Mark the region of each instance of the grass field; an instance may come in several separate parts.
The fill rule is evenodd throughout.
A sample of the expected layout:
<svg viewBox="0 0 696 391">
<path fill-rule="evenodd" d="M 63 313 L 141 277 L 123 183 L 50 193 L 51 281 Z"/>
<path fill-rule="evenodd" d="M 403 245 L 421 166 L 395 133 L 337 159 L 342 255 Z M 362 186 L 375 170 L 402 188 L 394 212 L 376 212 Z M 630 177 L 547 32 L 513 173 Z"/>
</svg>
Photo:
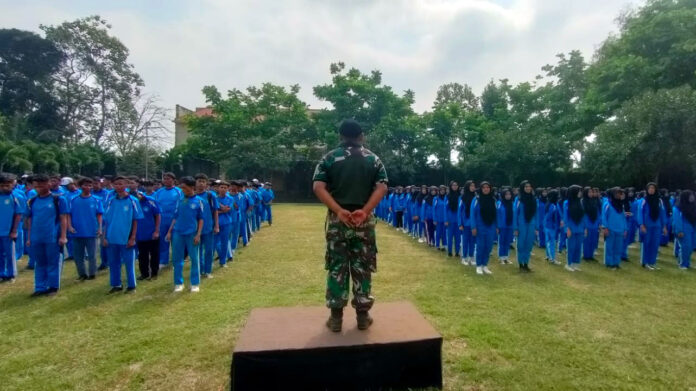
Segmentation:
<svg viewBox="0 0 696 391">
<path fill-rule="evenodd" d="M 663 270 L 648 272 L 639 268 L 637 248 L 631 250 L 631 262 L 619 271 L 610 271 L 598 264 L 583 264 L 583 272 L 571 273 L 543 262 L 543 250 L 535 249 L 531 274 L 520 274 L 515 266 L 491 262 L 494 276 L 476 276 L 472 267 L 466 267 L 382 224 L 378 225 L 379 271 L 374 277 L 374 294 L 379 302 L 410 299 L 443 335 L 445 390 L 627 389 L 664 390 L 696 389 L 696 303 L 696 274 L 678 270 L 669 249 L 662 248 L 659 263 Z M 65 264 L 62 289 L 57 297 L 32 299 L 33 273 L 23 270 L 15 284 L 0 284 L 0 390 L 219 390 L 228 389 L 231 350 L 251 308 L 269 306 L 322 305 L 324 289 L 323 233 L 325 209 L 319 205 L 276 205 L 274 227 L 264 227 L 248 247 L 240 251 L 229 269 L 216 269 L 213 280 L 204 280 L 199 294 L 173 294 L 171 269 L 166 270 L 159 280 L 140 284 L 135 295 L 107 295 L 108 279 L 103 271 L 95 281 L 77 282 L 74 263 Z"/>
</svg>

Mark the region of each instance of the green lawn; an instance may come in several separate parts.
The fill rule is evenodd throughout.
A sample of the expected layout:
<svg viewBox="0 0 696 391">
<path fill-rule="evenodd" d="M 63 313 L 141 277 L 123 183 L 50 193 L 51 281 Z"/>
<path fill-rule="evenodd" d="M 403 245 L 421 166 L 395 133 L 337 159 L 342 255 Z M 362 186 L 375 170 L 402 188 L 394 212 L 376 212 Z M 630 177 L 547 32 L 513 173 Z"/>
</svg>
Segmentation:
<svg viewBox="0 0 696 391">
<path fill-rule="evenodd" d="M 632 262 L 619 271 L 610 271 L 597 264 L 584 264 L 582 272 L 574 273 L 543 263 L 543 250 L 535 249 L 531 274 L 519 274 L 515 265 L 502 266 L 492 261 L 493 276 L 477 276 L 472 269 L 380 224 L 378 233 L 379 261 L 373 289 L 378 302 L 410 299 L 444 336 L 444 373 L 446 390 L 622 389 L 669 390 L 696 388 L 696 375 L 693 370 L 696 353 L 696 274 L 678 270 L 669 249 L 661 248 L 660 271 L 646 272 L 637 265 L 638 248 L 631 250 Z M 216 269 L 214 280 L 204 280 L 199 294 L 172 294 L 172 273 L 169 268 L 158 281 L 141 283 L 135 295 L 107 295 L 107 276 L 103 271 L 95 281 L 77 282 L 74 263 L 66 263 L 59 296 L 30 299 L 34 275 L 23 270 L 15 284 L 0 284 L 0 389 L 5 390 L 130 390 L 153 389 L 180 390 L 227 390 L 232 349 L 249 311 L 258 306 L 322 305 L 324 289 L 323 231 L 325 209 L 316 205 L 275 205 L 275 225 L 261 231 L 228 269 Z"/>
</svg>

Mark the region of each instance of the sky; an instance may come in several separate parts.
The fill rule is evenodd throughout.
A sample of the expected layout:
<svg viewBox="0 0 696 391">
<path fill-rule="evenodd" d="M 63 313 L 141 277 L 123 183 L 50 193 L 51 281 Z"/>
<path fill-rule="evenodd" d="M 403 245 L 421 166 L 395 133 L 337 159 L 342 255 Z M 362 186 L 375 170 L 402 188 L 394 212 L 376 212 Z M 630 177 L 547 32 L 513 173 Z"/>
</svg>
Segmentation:
<svg viewBox="0 0 696 391">
<path fill-rule="evenodd" d="M 112 31 L 130 50 L 129 60 L 146 83 L 145 92 L 159 97 L 161 105 L 173 110 L 176 104 L 191 108 L 206 105 L 201 90 L 204 85 L 215 85 L 221 91 L 269 82 L 286 86 L 300 84 L 300 97 L 314 109 L 328 106 L 312 96 L 312 87 L 330 82 L 329 65 L 339 61 L 365 72 L 381 70 L 384 82 L 399 93 L 409 89 L 416 91 L 415 111 L 422 112 L 430 109 L 439 85 L 451 82 L 468 83 L 478 95 L 490 80 L 509 79 L 511 83 L 533 80 L 545 64 L 556 63 L 556 54 L 577 49 L 589 60 L 595 50 L 610 33 L 617 31 L 616 18 L 623 10 L 642 4 L 642 0 L 362 0 L 344 1 L 322 0 L 261 0 L 245 1 L 223 0 L 0 0 L 0 28 L 17 28 L 39 32 L 39 24 L 49 25 L 97 14 L 112 24 Z"/>
</svg>

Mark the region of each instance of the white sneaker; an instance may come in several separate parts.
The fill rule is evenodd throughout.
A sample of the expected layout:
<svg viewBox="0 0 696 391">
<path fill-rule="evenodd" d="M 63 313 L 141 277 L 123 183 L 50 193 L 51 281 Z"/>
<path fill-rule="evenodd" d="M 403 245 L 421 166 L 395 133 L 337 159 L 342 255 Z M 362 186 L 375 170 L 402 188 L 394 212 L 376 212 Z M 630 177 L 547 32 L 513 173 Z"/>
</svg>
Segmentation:
<svg viewBox="0 0 696 391">
<path fill-rule="evenodd" d="M 200 290 L 199 286 L 197 285 L 192 285 L 190 289 L 190 291 L 196 293 L 194 292 L 199 292 Z"/>
<path fill-rule="evenodd" d="M 211 279 L 213 278 L 213 275 L 209 273 L 204 275 L 206 277 L 204 278 Z"/>
<path fill-rule="evenodd" d="M 422 238 L 421 238 L 419 239 L 418 240 L 419 243 L 423 243 L 426 241 Z"/>
<path fill-rule="evenodd" d="M 565 268 L 568 271 L 574 272 L 575 270 L 575 269 L 567 264 L 566 263 Z"/>
<path fill-rule="evenodd" d="M 553 260 L 549 262 L 554 265 L 558 265 L 562 264 L 560 262 L 556 260 Z"/>
<path fill-rule="evenodd" d="M 164 264 L 160 264 L 159 266 L 159 270 L 160 270 L 164 269 L 168 266 Z"/>
<path fill-rule="evenodd" d="M 576 271 L 581 271 L 580 267 L 578 266 L 580 265 L 576 265 L 572 266 L 573 270 Z"/>
<path fill-rule="evenodd" d="M 485 267 L 484 265 L 483 270 L 483 272 L 486 274 L 490 275 L 493 274 L 486 265 Z"/>
<path fill-rule="evenodd" d="M 683 270 L 688 270 L 689 268 L 684 266 L 680 266 L 680 269 Z"/>
<path fill-rule="evenodd" d="M 468 259 L 464 258 L 461 259 L 461 264 L 465 266 L 468 266 Z"/>
<path fill-rule="evenodd" d="M 505 265 L 506 264 L 506 260 L 503 258 L 502 257 L 499 261 L 501 265 Z"/>
<path fill-rule="evenodd" d="M 476 269 L 476 273 L 479 275 L 483 275 L 484 273 L 483 268 L 479 266 L 477 266 Z"/>
<path fill-rule="evenodd" d="M 220 264 L 221 268 L 227 268 L 228 266 L 228 264 L 226 263 L 221 265 Z"/>
<path fill-rule="evenodd" d="M 182 292 L 184 288 L 184 286 L 182 285 L 175 285 L 174 290 L 174 292 Z"/>
</svg>

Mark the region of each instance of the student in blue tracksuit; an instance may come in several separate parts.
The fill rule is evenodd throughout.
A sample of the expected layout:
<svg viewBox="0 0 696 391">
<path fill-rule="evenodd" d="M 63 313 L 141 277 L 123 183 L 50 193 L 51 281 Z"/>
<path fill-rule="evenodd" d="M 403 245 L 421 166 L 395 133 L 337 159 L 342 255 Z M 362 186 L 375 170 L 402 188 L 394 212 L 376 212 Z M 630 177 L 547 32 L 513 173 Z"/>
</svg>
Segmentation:
<svg viewBox="0 0 696 391">
<path fill-rule="evenodd" d="M 406 186 L 403 197 L 404 197 L 403 226 L 403 232 L 406 233 L 410 232 L 411 224 L 411 212 L 410 208 L 411 200 L 411 186 Z"/>
<path fill-rule="evenodd" d="M 413 210 L 412 214 L 413 214 L 414 233 L 420 243 L 422 243 L 425 241 L 424 236 L 424 231 L 425 221 L 421 215 L 423 207 L 424 201 L 428 194 L 427 186 L 424 185 L 420 187 L 415 199 Z"/>
<path fill-rule="evenodd" d="M 167 233 L 171 225 L 178 204 L 182 196 L 181 190 L 173 185 L 176 177 L 172 172 L 165 172 L 162 177 L 163 187 L 156 191 L 154 198 L 160 209 L 161 216 L 160 233 L 159 239 L 160 243 L 160 264 L 163 268 L 169 264 L 170 254 L 170 243 L 167 238 Z"/>
<path fill-rule="evenodd" d="M 605 244 L 604 243 L 605 257 L 605 267 L 612 269 L 620 269 L 621 255 L 624 239 L 627 234 L 627 228 L 622 199 L 623 193 L 622 189 L 616 187 L 610 190 L 608 201 L 603 205 L 602 220 L 602 226 L 604 230 Z"/>
<path fill-rule="evenodd" d="M 20 204 L 21 212 L 19 224 L 17 230 L 17 237 L 15 241 L 15 260 L 19 261 L 26 251 L 24 244 L 26 235 L 24 224 L 24 216 L 26 212 L 27 196 L 24 189 L 20 188 L 17 184 L 16 176 L 12 174 L 5 174 L 11 181 L 13 190 L 11 192 Z"/>
<path fill-rule="evenodd" d="M 198 292 L 200 281 L 199 246 L 201 239 L 201 234 L 203 226 L 203 210 L 205 201 L 200 199 L 195 193 L 196 180 L 188 176 L 180 179 L 180 186 L 183 196 L 178 202 L 172 222 L 167 234 L 167 240 L 172 242 L 172 259 L 174 270 L 174 292 L 181 292 L 184 288 L 183 270 L 185 254 L 187 252 L 191 261 L 190 276 L 191 292 Z"/>
<path fill-rule="evenodd" d="M 659 248 L 660 236 L 667 233 L 667 223 L 666 212 L 658 193 L 657 185 L 651 182 L 646 185 L 646 195 L 637 210 L 636 219 L 638 225 L 643 236 L 641 247 L 641 265 L 648 270 L 655 270 Z"/>
<path fill-rule="evenodd" d="M 445 247 L 447 246 L 447 239 L 446 235 L 447 229 L 447 194 L 446 196 L 447 187 L 442 184 L 439 188 L 439 193 L 437 199 L 436 197 L 433 213 L 433 220 L 435 224 L 435 247 L 441 251 L 445 251 Z"/>
<path fill-rule="evenodd" d="M 515 207 L 511 188 L 503 188 L 501 198 L 497 203 L 497 214 L 498 238 L 498 257 L 501 264 L 509 264 L 509 253 L 513 238 L 516 222 Z"/>
<path fill-rule="evenodd" d="M 229 186 L 229 196 L 231 200 L 229 216 L 230 220 L 229 251 L 229 257 L 228 262 L 232 262 L 237 248 L 240 236 L 241 222 L 242 222 L 241 213 L 243 210 L 243 197 L 239 192 L 239 190 L 242 186 L 239 181 L 232 181 Z M 227 263 L 220 266 L 226 267 Z"/>
<path fill-rule="evenodd" d="M 49 186 L 49 178 L 45 175 L 38 174 L 32 178 L 34 186 L 37 192 L 36 196 L 27 201 L 27 215 L 26 222 L 28 234 L 26 246 L 30 248 L 30 255 L 34 260 L 35 289 L 32 296 L 55 295 L 59 289 L 62 269 L 62 261 L 61 256 L 62 248 L 67 242 L 67 215 L 69 211 L 67 202 L 62 193 L 52 193 Z"/>
<path fill-rule="evenodd" d="M 255 231 L 259 231 L 261 227 L 262 218 L 264 207 L 262 199 L 260 183 L 259 184 L 257 179 L 252 188 L 252 194 L 255 198 L 255 207 L 253 213 L 253 223 Z"/>
<path fill-rule="evenodd" d="M 629 199 L 629 195 L 631 191 L 631 188 L 625 188 L 623 196 L 622 201 L 627 223 L 627 234 L 624 240 L 622 248 L 621 260 L 626 262 L 629 261 L 628 256 L 628 246 L 636 240 L 631 238 L 631 235 L 635 236 L 637 226 L 636 225 L 633 212 L 631 199 Z"/>
<path fill-rule="evenodd" d="M 4 174 L 0 174 L 0 281 L 5 282 L 14 282 L 18 272 L 17 271 L 16 243 L 19 239 L 20 224 L 22 216 L 25 211 L 21 200 L 13 194 L 14 179 Z"/>
<path fill-rule="evenodd" d="M 668 190 L 663 188 L 664 189 L 660 189 L 661 198 L 666 212 L 668 229 L 668 233 L 661 236 L 660 245 L 663 246 L 667 246 L 670 240 L 670 231 L 673 225 L 671 222 L 671 218 L 674 204 Z"/>
<path fill-rule="evenodd" d="M 107 248 L 108 254 L 111 293 L 119 292 L 123 290 L 121 274 L 122 266 L 125 266 L 127 285 L 126 293 L 134 292 L 136 288 L 135 257 L 136 239 L 138 220 L 144 218 L 138 200 L 126 191 L 130 181 L 121 175 L 113 178 L 114 196 L 109 199 L 105 208 L 104 219 L 105 224 L 103 245 Z"/>
<path fill-rule="evenodd" d="M 219 206 L 216 194 L 208 190 L 209 181 L 207 175 L 198 173 L 195 177 L 196 181 L 196 194 L 203 202 L 203 208 L 202 212 L 203 220 L 203 227 L 201 233 L 201 239 L 199 247 L 199 258 L 201 266 L 201 274 L 207 278 L 212 278 L 212 271 L 215 248 L 215 235 L 219 233 L 219 225 L 218 212 Z M 256 220 L 255 213 L 255 209 L 252 213 L 252 218 Z M 254 194 L 257 191 L 253 190 Z"/>
<path fill-rule="evenodd" d="M 691 190 L 683 190 L 680 195 L 678 201 L 674 207 L 672 215 L 673 231 L 677 240 L 680 244 L 679 261 L 679 268 L 687 271 L 690 267 L 691 257 L 696 245 L 696 197 Z"/>
<path fill-rule="evenodd" d="M 434 247 L 435 245 L 435 233 L 434 212 L 436 207 L 437 201 L 436 202 L 437 194 L 437 187 L 431 186 L 429 190 L 429 194 L 424 198 L 421 214 L 421 218 L 425 221 L 425 234 L 427 242 L 429 246 Z"/>
<path fill-rule="evenodd" d="M 256 205 L 256 198 L 252 193 L 251 187 L 251 183 L 247 182 L 244 192 L 247 202 L 246 218 L 247 226 L 246 228 L 249 241 L 254 237 L 255 231 L 253 224 L 253 215 Z"/>
<path fill-rule="evenodd" d="M 264 220 L 268 222 L 269 226 L 271 226 L 273 221 L 272 216 L 272 205 L 275 195 L 270 182 L 266 182 L 264 186 L 264 191 L 262 194 L 262 198 L 264 213 Z"/>
<path fill-rule="evenodd" d="M 545 203 L 544 220 L 543 224 L 544 228 L 546 260 L 555 265 L 561 264 L 556 259 L 556 252 L 558 232 L 561 228 L 561 217 L 557 204 L 559 195 L 557 190 L 552 190 L 547 193 L 547 202 Z"/>
<path fill-rule="evenodd" d="M 461 233 L 461 259 L 462 259 L 461 263 L 466 266 L 475 264 L 474 256 L 476 239 L 471 232 L 471 205 L 476 195 L 476 187 L 474 182 L 470 180 L 465 182 L 462 191 L 458 215 L 459 219 L 459 226 Z"/>
<path fill-rule="evenodd" d="M 558 205 L 559 213 L 561 217 L 561 229 L 559 230 L 558 249 L 558 253 L 561 254 L 566 250 L 567 244 L 566 231 L 564 225 L 565 223 L 563 218 L 565 214 L 564 206 L 567 199 L 567 193 L 568 189 L 565 187 L 561 187 L 559 193 L 559 198 Z"/>
<path fill-rule="evenodd" d="M 543 223 L 544 225 L 544 214 L 546 209 L 546 205 L 548 194 L 547 189 L 539 188 L 536 193 L 538 194 L 537 207 L 537 229 L 538 233 L 537 242 L 540 248 L 545 248 L 546 238 Z"/>
<path fill-rule="evenodd" d="M 219 180 L 215 182 L 214 189 L 215 190 L 219 207 L 218 212 L 218 217 L 219 231 L 215 236 L 215 244 L 219 262 L 221 267 L 226 267 L 227 261 L 231 258 L 230 253 L 230 239 L 232 227 L 232 215 L 238 212 L 233 205 L 235 200 L 228 194 L 229 186 L 228 182 Z M 237 222 L 235 218 L 235 223 Z"/>
<path fill-rule="evenodd" d="M 137 254 L 140 273 L 138 280 L 150 280 L 157 279 L 160 263 L 159 259 L 160 251 L 159 242 L 159 237 L 161 230 L 161 212 L 157 203 L 153 197 L 154 193 L 154 184 L 151 180 L 146 180 L 141 183 L 145 189 L 145 193 L 139 192 L 134 196 L 138 199 L 143 218 L 138 220 L 138 227 L 136 235 L 137 248 L 138 252 Z"/>
<path fill-rule="evenodd" d="M 69 201 L 68 232 L 72 234 L 73 248 L 74 258 L 79 280 L 91 280 L 95 278 L 97 269 L 96 252 L 98 239 L 102 233 L 102 216 L 104 212 L 102 200 L 91 194 L 93 179 L 85 177 L 78 180 L 78 185 L 81 190 L 81 194 Z M 87 259 L 87 269 L 85 269 L 85 256 Z"/>
<path fill-rule="evenodd" d="M 582 205 L 585 212 L 586 220 L 587 235 L 584 240 L 583 245 L 583 260 L 588 261 L 596 261 L 594 254 L 598 247 L 599 239 L 599 230 L 601 222 L 600 213 L 601 215 L 601 206 L 599 202 L 598 196 L 593 189 L 589 187 L 584 187 L 583 192 Z"/>
<path fill-rule="evenodd" d="M 240 224 L 239 230 L 242 241 L 243 246 L 247 246 L 251 238 L 249 234 L 247 215 L 247 212 L 249 208 L 249 200 L 248 196 L 245 191 L 246 183 L 245 179 L 237 181 L 238 185 L 238 192 L 240 212 Z"/>
<path fill-rule="evenodd" d="M 397 186 L 393 195 L 392 195 L 390 211 L 391 211 L 393 220 L 392 222 L 393 226 L 398 230 L 403 229 L 403 217 L 405 206 L 405 197 L 403 193 L 403 189 L 401 186 Z"/>
<path fill-rule="evenodd" d="M 498 234 L 497 222 L 496 203 L 492 193 L 492 189 L 489 183 L 484 181 L 480 186 L 480 195 L 472 202 L 471 211 L 471 224 L 472 234 L 476 239 L 476 273 L 480 275 L 485 274 L 493 274 L 488 268 L 489 259 L 495 238 Z"/>
<path fill-rule="evenodd" d="M 460 199 L 460 195 L 458 183 L 452 180 L 449 185 L 449 193 L 448 191 L 445 210 L 446 214 L 446 239 L 448 256 L 459 256 L 460 252 L 460 242 L 461 238 L 458 221 L 458 212 Z"/>
<path fill-rule="evenodd" d="M 516 205 L 514 222 L 515 224 L 515 235 L 517 238 L 517 253 L 518 263 L 521 270 L 529 272 L 529 263 L 535 239 L 538 233 L 537 214 L 537 202 L 532 185 L 526 180 L 520 184 L 518 196 L 519 200 Z"/>
<path fill-rule="evenodd" d="M 580 266 L 582 251 L 582 244 L 587 233 L 585 212 L 581 203 L 582 189 L 579 185 L 573 185 L 568 188 L 567 193 L 567 199 L 564 203 L 564 212 L 563 217 L 564 232 L 563 236 L 565 236 L 567 245 L 567 263 L 565 267 L 567 271 L 580 271 L 579 264 Z"/>
</svg>

